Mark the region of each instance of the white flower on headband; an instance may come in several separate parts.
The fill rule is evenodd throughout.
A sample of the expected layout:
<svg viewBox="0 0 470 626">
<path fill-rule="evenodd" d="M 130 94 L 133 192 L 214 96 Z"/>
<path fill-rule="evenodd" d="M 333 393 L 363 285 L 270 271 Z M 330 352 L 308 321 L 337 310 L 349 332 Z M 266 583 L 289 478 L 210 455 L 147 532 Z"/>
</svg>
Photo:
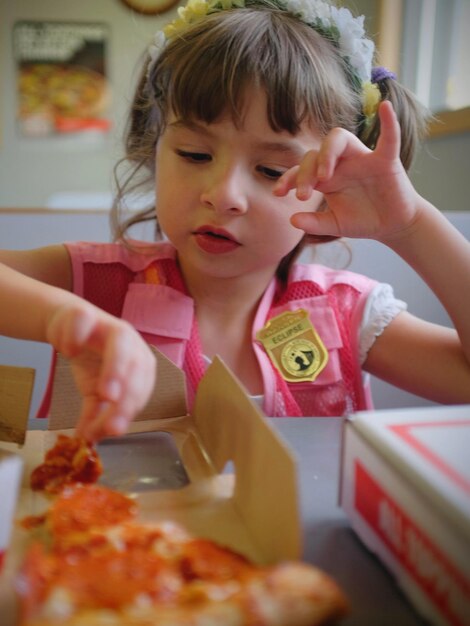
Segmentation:
<svg viewBox="0 0 470 626">
<path fill-rule="evenodd" d="M 283 4 L 287 10 L 297 16 L 303 21 L 312 25 L 319 21 L 324 27 L 329 28 L 331 27 L 331 6 L 325 2 L 318 0 L 288 0 L 287 2 L 283 2 Z"/>
<path fill-rule="evenodd" d="M 334 42 L 338 47 L 340 55 L 349 65 L 354 75 L 360 84 L 370 80 L 374 50 L 374 43 L 365 37 L 364 24 L 364 16 L 354 17 L 348 9 L 335 7 L 322 0 L 277 0 L 279 8 L 286 10 Z M 168 40 L 184 31 L 188 26 L 201 20 L 207 15 L 213 12 L 248 6 L 256 6 L 256 3 L 247 2 L 243 0 L 188 0 L 186 5 L 178 8 L 178 17 L 156 34 L 154 42 L 149 48 L 150 61 L 146 72 L 149 77 L 157 59 Z"/>
<path fill-rule="evenodd" d="M 364 16 L 354 17 L 348 9 L 332 7 L 332 16 L 333 22 L 339 32 L 339 38 L 338 43 L 342 56 L 346 57 L 357 75 L 362 82 L 370 80 L 374 50 L 374 45 L 373 41 L 365 37 L 364 22 Z"/>
<path fill-rule="evenodd" d="M 335 42 L 338 46 L 341 57 L 347 60 L 355 75 L 361 83 L 370 79 L 374 49 L 374 43 L 365 37 L 364 22 L 364 16 L 354 17 L 348 9 L 335 7 L 321 0 L 284 0 L 283 4 L 288 11 Z"/>
<path fill-rule="evenodd" d="M 149 46 L 148 51 L 151 61 L 150 65 L 154 65 L 157 59 L 160 55 L 166 43 L 166 38 L 163 31 L 157 31 L 157 33 L 155 34 L 153 43 Z"/>
</svg>

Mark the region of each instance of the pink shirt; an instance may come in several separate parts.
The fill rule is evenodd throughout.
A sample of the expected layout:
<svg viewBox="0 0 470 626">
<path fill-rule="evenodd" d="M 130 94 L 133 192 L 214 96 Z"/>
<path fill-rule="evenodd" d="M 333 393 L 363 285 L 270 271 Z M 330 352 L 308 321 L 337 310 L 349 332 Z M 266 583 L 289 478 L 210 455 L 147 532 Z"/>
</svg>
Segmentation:
<svg viewBox="0 0 470 626">
<path fill-rule="evenodd" d="M 359 357 L 358 337 L 366 301 L 377 283 L 363 276 L 347 271 L 340 271 L 313 264 L 297 264 L 292 267 L 287 286 L 282 287 L 274 277 L 259 304 L 252 331 L 253 347 L 261 369 L 264 387 L 264 413 L 270 416 L 295 415 L 340 415 L 372 407 L 368 386 L 364 384 Z M 186 289 L 176 261 L 176 253 L 171 244 L 164 242 L 150 245 L 136 242 L 136 249 L 119 244 L 74 243 L 67 244 L 72 263 L 74 292 L 113 314 L 127 320 L 153 345 L 185 371 L 188 383 L 188 395 L 191 402 L 205 367 L 198 334 L 193 301 Z M 313 382 L 286 383 L 273 366 L 264 348 L 255 338 L 257 332 L 266 324 L 267 320 L 285 311 L 293 311 L 301 308 L 307 310 L 312 323 L 328 351 L 328 364 Z"/>
</svg>

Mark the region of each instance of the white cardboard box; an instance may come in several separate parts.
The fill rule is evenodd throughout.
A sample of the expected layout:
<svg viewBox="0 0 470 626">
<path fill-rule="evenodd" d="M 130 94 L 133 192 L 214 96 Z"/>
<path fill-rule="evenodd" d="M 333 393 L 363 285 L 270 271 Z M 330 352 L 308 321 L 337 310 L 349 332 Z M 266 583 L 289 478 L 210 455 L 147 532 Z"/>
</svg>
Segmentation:
<svg viewBox="0 0 470 626">
<path fill-rule="evenodd" d="M 362 412 L 351 417 L 345 424 L 341 488 L 341 503 L 355 531 L 368 548 L 382 560 L 420 613 L 435 625 L 470 626 L 470 406 L 465 406 Z"/>
<path fill-rule="evenodd" d="M 0 525 L 0 575 L 2 570 L 4 557 L 9 544 L 12 528 L 12 523 L 16 502 L 21 480 L 23 463 L 19 455 L 9 452 L 0 449 L 0 492 L 1 496 Z"/>
</svg>

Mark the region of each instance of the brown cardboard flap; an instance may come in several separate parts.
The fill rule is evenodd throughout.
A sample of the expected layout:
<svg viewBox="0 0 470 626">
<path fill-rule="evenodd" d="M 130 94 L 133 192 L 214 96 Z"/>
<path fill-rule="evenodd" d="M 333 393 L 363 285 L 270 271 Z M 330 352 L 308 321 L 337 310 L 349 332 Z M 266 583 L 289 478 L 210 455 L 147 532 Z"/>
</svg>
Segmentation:
<svg viewBox="0 0 470 626">
<path fill-rule="evenodd" d="M 20 444 L 24 444 L 31 399 L 34 384 L 35 370 L 31 368 L 0 365 L 0 441 L 12 442 Z"/>
<path fill-rule="evenodd" d="M 138 421 L 176 417 L 183 415 L 187 413 L 184 373 L 166 357 L 156 350 L 152 349 L 157 360 L 157 380 L 151 398 L 145 407 L 134 420 Z M 52 430 L 74 428 L 78 420 L 80 414 L 82 399 L 76 386 L 68 360 L 58 354 L 57 359 L 50 410 L 48 428 Z"/>
<path fill-rule="evenodd" d="M 241 385 L 231 374 L 220 359 L 216 357 L 199 385 L 193 416 L 199 436 L 217 471 L 221 472 L 229 461 L 233 462 L 235 477 L 233 503 L 265 562 L 301 558 L 301 524 L 298 497 L 296 462 L 292 453 L 272 428 L 256 405 L 248 398 Z"/>
</svg>

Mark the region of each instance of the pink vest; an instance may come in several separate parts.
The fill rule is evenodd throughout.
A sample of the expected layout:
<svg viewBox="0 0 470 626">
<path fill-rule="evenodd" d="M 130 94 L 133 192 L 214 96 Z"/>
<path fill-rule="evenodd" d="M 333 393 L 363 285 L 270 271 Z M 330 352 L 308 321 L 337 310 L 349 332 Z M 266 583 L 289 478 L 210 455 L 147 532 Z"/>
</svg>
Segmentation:
<svg viewBox="0 0 470 626">
<path fill-rule="evenodd" d="M 335 271 L 322 266 L 296 264 L 291 270 L 287 286 L 282 288 L 277 280 L 273 278 L 260 303 L 252 329 L 253 347 L 258 359 L 264 382 L 264 413 L 269 416 L 337 416 L 372 407 L 368 388 L 364 384 L 358 357 L 358 333 L 366 300 L 376 283 L 362 276 L 346 271 Z M 67 247 L 71 257 L 73 272 L 74 292 L 110 313 L 127 320 L 152 344 L 185 371 L 188 385 L 188 399 L 192 402 L 199 381 L 205 369 L 198 333 L 193 301 L 187 291 L 177 264 L 174 247 L 167 243 L 160 243 L 153 246 L 137 244 L 138 249 L 131 249 L 119 244 L 69 243 Z M 326 366 L 313 382 L 289 383 L 283 380 L 262 346 L 255 338 L 257 332 L 266 324 L 267 320 L 285 311 L 293 311 L 301 308 L 307 310 L 313 325 L 328 351 L 329 360 Z"/>
</svg>

